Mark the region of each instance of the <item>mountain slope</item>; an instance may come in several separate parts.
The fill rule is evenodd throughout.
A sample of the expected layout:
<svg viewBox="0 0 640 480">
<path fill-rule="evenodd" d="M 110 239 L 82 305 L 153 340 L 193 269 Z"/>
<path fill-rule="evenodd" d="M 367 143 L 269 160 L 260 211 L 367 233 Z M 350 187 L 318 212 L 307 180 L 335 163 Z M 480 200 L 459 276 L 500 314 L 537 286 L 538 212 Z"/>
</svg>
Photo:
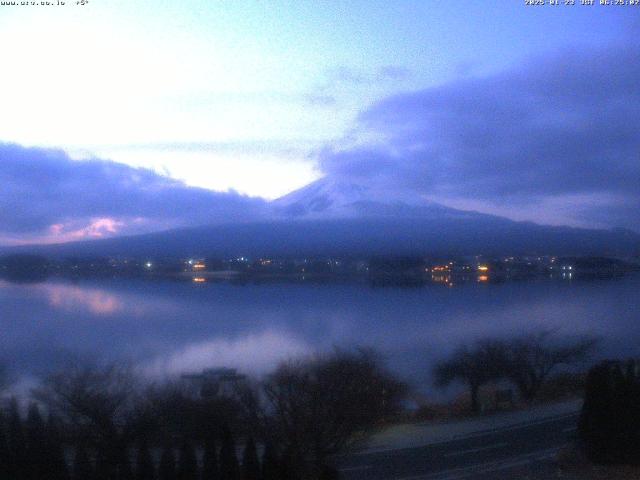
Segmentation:
<svg viewBox="0 0 640 480">
<path fill-rule="evenodd" d="M 501 217 L 449 208 L 421 198 L 399 194 L 390 195 L 377 191 L 374 187 L 336 182 L 323 179 L 272 202 L 273 215 L 261 222 L 214 225 L 169 231 L 137 236 L 36 247 L 22 247 L 16 250 L 34 251 L 57 256 L 200 256 L 278 256 L 351 255 L 355 256 L 412 254 L 425 255 L 522 254 L 593 255 L 638 255 L 640 251 L 640 234 L 621 230 L 609 231 L 547 226 L 509 220 Z"/>
<path fill-rule="evenodd" d="M 485 254 L 489 255 L 526 254 L 583 255 L 636 255 L 640 253 L 640 236 L 627 232 L 623 234 L 618 232 L 542 226 L 529 223 L 520 223 L 498 218 L 481 219 L 465 218 L 452 219 L 378 218 L 358 219 L 350 218 L 323 220 L 291 220 L 244 224 L 218 225 L 168 231 L 138 236 L 35 247 L 20 247 L 22 251 L 38 252 L 55 256 L 146 256 L 153 258 L 160 256 L 252 256 L 307 256 L 330 255 L 365 256 L 374 255 L 464 255 Z"/>
</svg>

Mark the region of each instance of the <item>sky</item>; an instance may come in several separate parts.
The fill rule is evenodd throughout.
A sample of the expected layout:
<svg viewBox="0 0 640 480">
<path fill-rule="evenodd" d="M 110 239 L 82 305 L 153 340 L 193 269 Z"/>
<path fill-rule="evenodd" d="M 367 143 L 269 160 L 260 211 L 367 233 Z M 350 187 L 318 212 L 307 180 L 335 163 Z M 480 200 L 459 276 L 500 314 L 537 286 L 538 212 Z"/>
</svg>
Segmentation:
<svg viewBox="0 0 640 480">
<path fill-rule="evenodd" d="M 622 227 L 640 230 L 640 59 L 637 47 L 640 6 L 525 6 L 523 2 L 348 1 L 138 0 L 90 0 L 86 5 L 0 5 L 1 78 L 0 83 L 0 244 L 64 241 L 134 233 L 235 219 L 260 219 L 269 201 L 326 176 L 343 182 L 377 183 L 451 206 L 544 223 L 604 228 Z"/>
</svg>

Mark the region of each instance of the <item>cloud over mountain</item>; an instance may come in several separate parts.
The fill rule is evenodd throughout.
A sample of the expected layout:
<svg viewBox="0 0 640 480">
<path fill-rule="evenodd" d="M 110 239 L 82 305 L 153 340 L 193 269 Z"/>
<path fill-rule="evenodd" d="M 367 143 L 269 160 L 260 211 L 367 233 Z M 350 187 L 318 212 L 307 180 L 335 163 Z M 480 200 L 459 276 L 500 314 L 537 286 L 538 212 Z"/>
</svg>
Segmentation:
<svg viewBox="0 0 640 480">
<path fill-rule="evenodd" d="M 351 181 L 383 183 L 391 189 L 411 190 L 455 207 L 480 209 L 491 213 L 506 214 L 513 218 L 591 226 L 640 228 L 640 53 L 631 49 L 608 49 L 570 52 L 531 60 L 507 71 L 481 78 L 469 78 L 418 91 L 390 96 L 360 114 L 356 130 L 348 139 L 320 153 L 321 169 L 330 176 Z"/>
<path fill-rule="evenodd" d="M 592 227 L 626 227 L 640 231 L 640 53 L 631 49 L 604 48 L 570 52 L 532 59 L 501 73 L 457 80 L 435 87 L 393 95 L 369 107 L 359 115 L 356 127 L 343 141 L 332 144 L 319 153 L 319 166 L 327 178 L 317 185 L 362 185 L 382 203 L 411 198 L 466 210 L 477 210 L 521 220 Z M 72 160 L 64 151 L 0 143 L 0 244 L 64 241 L 140 233 L 176 227 L 270 219 L 271 205 L 261 199 L 191 187 L 182 182 L 149 170 L 100 159 Z M 333 198 L 325 189 L 310 196 L 314 202 Z M 401 76 L 402 72 L 390 68 L 386 75 Z M 357 206 L 369 204 L 360 198 Z"/>
<path fill-rule="evenodd" d="M 233 192 L 225 193 L 190 187 L 181 182 L 158 174 L 148 169 L 134 168 L 107 160 L 95 159 L 76 161 L 60 150 L 37 148 L 27 148 L 13 144 L 0 144 L 0 243 L 21 243 L 28 240 L 53 242 L 89 238 L 97 238 L 119 234 L 136 233 L 173 227 L 252 220 L 263 215 L 266 204 L 263 200 L 243 196 Z"/>
</svg>

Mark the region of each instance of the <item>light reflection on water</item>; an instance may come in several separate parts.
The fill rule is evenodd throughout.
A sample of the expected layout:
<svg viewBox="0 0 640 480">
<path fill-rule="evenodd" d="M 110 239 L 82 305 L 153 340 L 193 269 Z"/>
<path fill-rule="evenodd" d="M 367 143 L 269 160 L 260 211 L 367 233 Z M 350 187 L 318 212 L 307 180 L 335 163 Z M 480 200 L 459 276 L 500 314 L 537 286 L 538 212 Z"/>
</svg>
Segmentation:
<svg viewBox="0 0 640 480">
<path fill-rule="evenodd" d="M 86 309 L 91 313 L 97 315 L 104 315 L 113 314 L 123 310 L 123 303 L 118 297 L 103 290 L 88 288 L 84 288 L 62 284 L 45 284 L 40 287 L 42 291 L 48 298 L 49 302 L 52 307 L 69 311 L 79 309 Z"/>
<path fill-rule="evenodd" d="M 215 283 L 202 284 L 129 280 L 88 281 L 74 284 L 54 281 L 38 284 L 12 284 L 0 281 L 0 355 L 16 370 L 26 373 L 39 373 L 55 367 L 70 356 L 97 357 L 105 360 L 126 359 L 137 363 L 150 375 L 174 374 L 214 366 L 231 366 L 250 373 L 265 373 L 284 357 L 328 349 L 335 345 L 349 346 L 357 344 L 373 346 L 386 355 L 391 366 L 416 384 L 427 383 L 431 364 L 459 343 L 490 335 L 514 335 L 538 328 L 553 328 L 567 334 L 592 334 L 604 337 L 602 355 L 640 355 L 640 302 L 637 295 L 640 277 L 629 277 L 624 279 L 583 282 L 517 282 L 495 285 L 482 282 L 446 288 L 435 286 L 411 289 L 391 288 L 373 288 L 363 285 L 269 284 L 243 286 Z"/>
</svg>

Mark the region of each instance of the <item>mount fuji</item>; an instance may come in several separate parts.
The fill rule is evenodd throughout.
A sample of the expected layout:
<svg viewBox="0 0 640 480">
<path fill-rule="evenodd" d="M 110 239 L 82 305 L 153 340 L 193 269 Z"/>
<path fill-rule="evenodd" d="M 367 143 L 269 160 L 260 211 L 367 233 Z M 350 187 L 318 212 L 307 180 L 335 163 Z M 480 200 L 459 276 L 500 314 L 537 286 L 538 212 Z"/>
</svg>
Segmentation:
<svg viewBox="0 0 640 480">
<path fill-rule="evenodd" d="M 325 177 L 271 202 L 274 214 L 282 218 L 314 219 L 364 218 L 383 217 L 454 217 L 458 218 L 475 214 L 476 213 L 453 209 L 425 199 L 419 195 L 408 192 L 391 191 L 376 186 L 336 180 Z"/>
<path fill-rule="evenodd" d="M 504 255 L 508 254 L 601 255 L 638 255 L 640 251 L 640 234 L 624 230 L 601 230 L 539 225 L 529 222 L 517 222 L 502 217 L 447 207 L 415 195 L 400 193 L 391 194 L 372 185 L 365 185 L 324 178 L 269 203 L 269 212 L 261 221 L 241 222 L 230 219 L 227 223 L 180 229 L 135 236 L 34 247 L 21 247 L 20 250 L 34 251 L 54 256 L 74 255 L 95 256 L 207 256 L 326 256 L 330 255 L 357 256 L 390 255 Z"/>
</svg>

